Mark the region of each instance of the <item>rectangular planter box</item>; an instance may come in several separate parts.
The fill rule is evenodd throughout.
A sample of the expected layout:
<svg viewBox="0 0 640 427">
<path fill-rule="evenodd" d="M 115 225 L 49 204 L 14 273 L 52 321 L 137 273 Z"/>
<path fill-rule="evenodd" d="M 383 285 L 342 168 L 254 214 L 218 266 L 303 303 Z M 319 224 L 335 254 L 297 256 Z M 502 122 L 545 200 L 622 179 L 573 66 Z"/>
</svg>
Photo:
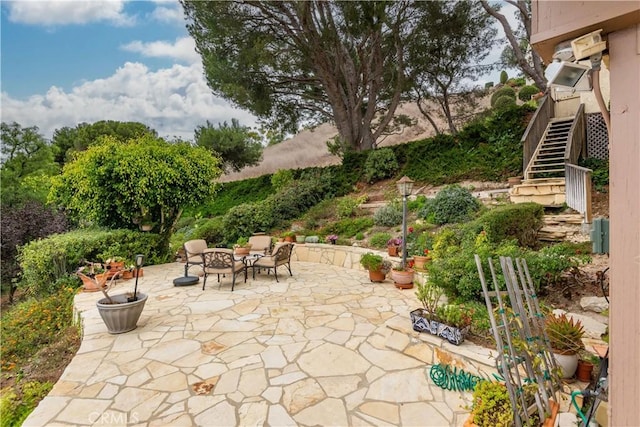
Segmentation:
<svg viewBox="0 0 640 427">
<path fill-rule="evenodd" d="M 427 332 L 445 339 L 455 345 L 459 345 L 462 343 L 470 328 L 469 326 L 462 329 L 444 324 L 433 320 L 428 320 L 422 316 L 422 309 L 417 309 L 410 312 L 413 329 L 418 332 Z"/>
</svg>

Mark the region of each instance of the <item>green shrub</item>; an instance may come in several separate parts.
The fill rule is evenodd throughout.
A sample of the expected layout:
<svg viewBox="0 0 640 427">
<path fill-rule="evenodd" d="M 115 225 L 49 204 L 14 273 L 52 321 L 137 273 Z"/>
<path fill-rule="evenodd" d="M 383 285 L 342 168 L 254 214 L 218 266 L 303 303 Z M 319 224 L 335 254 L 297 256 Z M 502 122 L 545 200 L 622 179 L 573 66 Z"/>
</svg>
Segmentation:
<svg viewBox="0 0 640 427">
<path fill-rule="evenodd" d="M 364 233 L 362 232 L 357 232 L 355 236 L 355 240 L 357 240 L 359 241 L 364 239 L 365 237 Z"/>
<path fill-rule="evenodd" d="M 322 229 L 322 234 L 335 234 L 348 237 L 354 237 L 357 233 L 365 231 L 372 227 L 374 222 L 371 218 L 364 217 L 362 218 L 350 218 L 337 221 L 328 225 Z"/>
<path fill-rule="evenodd" d="M 382 232 L 378 233 L 376 233 L 372 235 L 369 239 L 369 245 L 373 248 L 381 249 L 387 247 L 387 243 L 391 237 L 392 237 L 390 233 Z"/>
<path fill-rule="evenodd" d="M 358 211 L 359 206 L 367 200 L 367 196 L 362 196 L 358 197 L 352 196 L 346 196 L 339 199 L 337 203 L 336 211 L 338 218 L 343 219 L 353 217 Z"/>
<path fill-rule="evenodd" d="M 271 183 L 271 175 L 264 175 L 260 177 L 244 179 L 244 180 L 222 183 L 211 200 L 195 208 L 184 209 L 184 216 L 203 217 L 211 217 L 223 215 L 231 208 L 242 203 L 254 203 L 265 199 L 276 192 Z"/>
<path fill-rule="evenodd" d="M 419 212 L 423 209 L 427 202 L 427 198 L 423 195 L 419 195 L 413 200 L 409 200 L 407 203 L 407 209 L 412 212 Z"/>
<path fill-rule="evenodd" d="M 515 101 L 516 97 L 516 95 L 515 91 L 512 87 L 508 86 L 504 86 L 494 92 L 491 97 L 491 106 L 495 108 L 495 104 L 498 99 L 504 96 L 509 97 Z"/>
<path fill-rule="evenodd" d="M 506 71 L 504 70 L 502 70 L 500 74 L 500 83 L 505 85 L 508 79 L 508 75 Z"/>
<path fill-rule="evenodd" d="M 390 203 L 378 209 L 374 214 L 374 221 L 375 225 L 389 227 L 401 224 L 402 223 L 403 215 L 401 207 L 396 203 Z"/>
<path fill-rule="evenodd" d="M 605 187 L 609 184 L 609 163 L 607 159 L 599 159 L 591 157 L 581 161 L 580 165 L 587 168 L 592 169 L 592 182 L 594 186 L 597 191 L 604 191 Z"/>
<path fill-rule="evenodd" d="M 473 393 L 473 403 L 472 412 L 474 416 L 473 422 L 479 427 L 508 427 L 513 425 L 513 412 L 509 395 L 506 387 L 504 384 L 487 381 L 480 381 L 476 386 Z"/>
<path fill-rule="evenodd" d="M 2 396 L 0 399 L 0 413 L 2 414 L 1 427 L 20 426 L 38 404 L 49 392 L 53 388 L 53 384 L 50 382 L 41 383 L 36 381 L 21 382 L 16 385 L 21 388 L 18 394 L 15 389 L 8 388 L 2 389 Z"/>
<path fill-rule="evenodd" d="M 336 211 L 336 206 L 335 199 L 325 199 L 308 210 L 304 215 L 302 219 L 304 223 L 304 227 L 308 229 L 314 229 L 323 227 L 328 221 L 332 219 Z"/>
<path fill-rule="evenodd" d="M 434 223 L 441 225 L 444 224 L 461 222 L 469 220 L 473 214 L 479 210 L 481 205 L 479 201 L 474 197 L 469 190 L 460 186 L 455 184 L 443 188 L 422 212 L 424 218 L 429 218 L 432 214 Z"/>
<path fill-rule="evenodd" d="M 520 246 L 533 248 L 538 244 L 537 233 L 543 225 L 543 220 L 544 210 L 543 206 L 533 203 L 523 203 L 521 204 L 510 204 L 497 207 L 484 213 L 478 220 L 487 234 L 488 241 L 493 244 L 497 244 L 504 240 L 516 238 Z"/>
<path fill-rule="evenodd" d="M 397 172 L 399 168 L 396 156 L 393 150 L 387 147 L 378 149 L 371 150 L 365 163 L 364 172 L 366 181 L 372 183 L 384 179 L 393 177 Z"/>
<path fill-rule="evenodd" d="M 538 88 L 534 85 L 529 85 L 522 87 L 518 93 L 518 97 L 521 101 L 526 102 L 531 100 L 531 96 L 532 96 L 540 92 Z"/>
<path fill-rule="evenodd" d="M 525 77 L 518 77 L 514 79 L 515 83 L 515 85 L 520 87 L 526 85 L 526 81 Z"/>
<path fill-rule="evenodd" d="M 493 106 L 493 108 L 498 110 L 508 108 L 513 106 L 517 104 L 516 103 L 515 99 L 510 97 L 511 96 L 502 96 L 498 98 L 497 99 Z"/>
<path fill-rule="evenodd" d="M 196 239 L 203 239 L 207 241 L 210 246 L 225 246 L 229 244 L 225 240 L 225 230 L 222 217 L 217 217 L 198 221 L 196 225 L 197 225 L 184 241 Z"/>
<path fill-rule="evenodd" d="M 19 260 L 23 273 L 22 279 L 19 283 L 18 287 L 33 295 L 48 295 L 55 292 L 56 280 L 66 275 L 74 272 L 83 260 L 101 260 L 99 256 L 107 254 L 120 256 L 132 261 L 137 253 L 145 254 L 145 265 L 163 263 L 171 258 L 170 253 L 160 253 L 160 246 L 161 237 L 157 234 L 123 230 L 84 229 L 50 236 L 44 239 L 33 241 L 22 247 L 19 254 Z"/>
<path fill-rule="evenodd" d="M 288 185 L 293 181 L 293 174 L 291 170 L 285 169 L 280 169 L 271 176 L 271 182 L 272 186 L 276 192 L 282 189 Z"/>
</svg>

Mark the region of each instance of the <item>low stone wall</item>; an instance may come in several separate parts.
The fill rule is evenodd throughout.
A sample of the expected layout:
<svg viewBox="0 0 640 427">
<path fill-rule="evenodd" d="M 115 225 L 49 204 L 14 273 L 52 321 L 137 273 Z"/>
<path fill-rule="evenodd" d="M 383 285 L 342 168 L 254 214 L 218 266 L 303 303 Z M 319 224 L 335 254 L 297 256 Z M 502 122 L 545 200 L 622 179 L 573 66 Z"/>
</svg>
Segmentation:
<svg viewBox="0 0 640 427">
<path fill-rule="evenodd" d="M 495 368 L 495 360 L 492 354 L 496 354 L 496 350 L 491 350 L 466 341 L 459 346 L 454 345 L 441 338 L 425 333 L 416 332 L 411 327 L 408 311 L 406 320 L 397 316 L 387 321 L 387 327 L 391 330 L 386 346 L 429 364 L 447 364 L 470 373 L 483 377 L 488 377 L 497 372 Z M 388 256 L 387 252 L 358 247 L 324 244 L 305 244 L 295 244 L 292 256 L 292 261 L 313 262 L 332 265 L 366 272 L 360 264 L 360 259 L 363 254 L 371 252 L 381 255 L 395 265 L 401 262 L 401 258 Z M 416 272 L 415 280 L 420 282 L 427 279 L 426 273 Z"/>
</svg>

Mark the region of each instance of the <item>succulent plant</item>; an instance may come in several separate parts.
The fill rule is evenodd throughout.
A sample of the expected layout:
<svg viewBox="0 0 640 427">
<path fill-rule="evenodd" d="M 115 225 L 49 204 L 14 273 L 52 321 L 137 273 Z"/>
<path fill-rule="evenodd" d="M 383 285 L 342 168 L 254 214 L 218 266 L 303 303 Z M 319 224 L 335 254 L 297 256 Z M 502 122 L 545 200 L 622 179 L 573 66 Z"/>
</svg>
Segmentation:
<svg viewBox="0 0 640 427">
<path fill-rule="evenodd" d="M 546 318 L 545 327 L 552 349 L 565 354 L 573 354 L 585 347 L 581 339 L 584 334 L 584 328 L 581 322 L 570 317 L 565 314 L 555 315 Z"/>
</svg>

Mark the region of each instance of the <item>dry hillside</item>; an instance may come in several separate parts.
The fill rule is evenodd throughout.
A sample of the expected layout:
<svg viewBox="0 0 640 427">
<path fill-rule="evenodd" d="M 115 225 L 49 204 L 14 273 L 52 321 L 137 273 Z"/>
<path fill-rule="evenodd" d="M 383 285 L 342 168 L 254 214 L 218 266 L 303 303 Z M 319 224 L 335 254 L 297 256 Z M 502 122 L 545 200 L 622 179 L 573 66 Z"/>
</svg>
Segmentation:
<svg viewBox="0 0 640 427">
<path fill-rule="evenodd" d="M 327 149 L 326 142 L 338 134 L 336 129 L 332 124 L 326 123 L 311 130 L 304 130 L 293 137 L 279 144 L 265 148 L 262 162 L 257 166 L 245 168 L 241 172 L 225 174 L 220 181 L 225 182 L 245 179 L 273 173 L 280 169 L 294 169 L 318 166 L 326 166 L 339 163 L 341 159 L 330 154 Z M 433 128 L 422 115 L 414 103 L 402 104 L 398 109 L 398 114 L 404 114 L 416 120 L 416 125 L 404 129 L 401 133 L 387 136 L 379 145 L 384 146 L 395 145 L 430 137 L 435 135 Z M 486 97 L 480 104 L 480 109 L 487 108 L 490 98 Z M 446 128 L 444 120 L 440 120 L 436 122 L 441 130 Z"/>
</svg>

